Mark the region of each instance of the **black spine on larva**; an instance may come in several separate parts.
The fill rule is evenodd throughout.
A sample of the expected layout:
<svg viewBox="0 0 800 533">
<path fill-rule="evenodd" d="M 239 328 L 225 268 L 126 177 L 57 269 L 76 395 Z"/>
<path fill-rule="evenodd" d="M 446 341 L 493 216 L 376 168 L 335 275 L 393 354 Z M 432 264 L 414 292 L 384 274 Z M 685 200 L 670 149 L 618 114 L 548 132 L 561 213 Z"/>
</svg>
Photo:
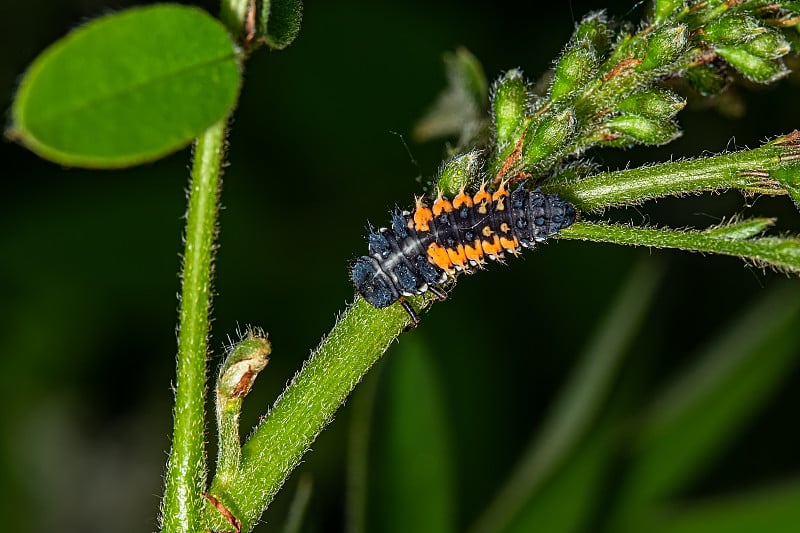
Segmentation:
<svg viewBox="0 0 800 533">
<path fill-rule="evenodd" d="M 458 243 L 463 241 L 459 231 L 459 226 L 454 212 L 447 212 L 443 211 L 438 216 L 434 216 L 429 224 L 430 228 L 430 232 L 434 241 L 441 246 L 447 249 L 453 249 L 457 247 Z"/>
<path fill-rule="evenodd" d="M 445 271 L 428 260 L 427 247 L 434 242 L 447 249 L 454 250 L 460 245 L 474 244 L 476 238 L 481 239 L 481 228 L 487 227 L 507 238 L 516 237 L 521 246 L 529 248 L 574 223 L 576 215 L 573 206 L 552 194 L 546 195 L 537 190 L 530 193 L 521 186 L 503 200 L 505 209 L 496 209 L 496 201 L 490 202 L 485 213 L 479 213 L 477 206 L 469 207 L 463 206 L 448 213 L 444 212 L 432 219 L 429 231 L 416 231 L 410 226 L 411 215 L 405 212 L 393 211 L 391 229 L 381 228 L 377 231 L 371 228 L 368 235 L 369 255 L 360 257 L 351 264 L 351 278 L 357 290 L 369 303 L 378 308 L 384 308 L 396 302 L 404 295 L 423 294 L 431 286 L 441 285 L 447 278 Z"/>
<path fill-rule="evenodd" d="M 454 209 L 454 216 L 458 230 L 459 239 L 462 244 L 474 243 L 477 234 L 476 232 L 479 225 L 478 221 L 476 219 L 476 208 L 463 205 L 457 209 Z"/>
</svg>

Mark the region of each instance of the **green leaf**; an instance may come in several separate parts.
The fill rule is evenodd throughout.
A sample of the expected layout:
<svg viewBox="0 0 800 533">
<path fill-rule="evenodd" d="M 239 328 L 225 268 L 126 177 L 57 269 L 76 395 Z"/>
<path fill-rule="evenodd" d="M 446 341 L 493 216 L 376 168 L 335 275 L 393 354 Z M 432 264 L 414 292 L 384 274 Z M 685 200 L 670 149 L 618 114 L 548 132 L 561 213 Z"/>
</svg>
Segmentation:
<svg viewBox="0 0 800 533">
<path fill-rule="evenodd" d="M 149 7 L 132 9 L 96 19 L 77 29 L 48 48 L 34 61 L 22 81 L 12 109 L 12 124 L 6 135 L 20 141 L 41 156 L 64 165 L 103 168 L 123 167 L 151 161 L 186 145 L 208 127 L 226 116 L 232 108 L 238 95 L 240 75 L 236 51 L 227 31 L 219 22 L 200 9 L 175 5 L 163 4 Z"/>
<path fill-rule="evenodd" d="M 591 426 L 596 423 L 599 412 L 606 403 L 622 362 L 631 342 L 655 297 L 661 277 L 661 270 L 653 266 L 651 261 L 639 263 L 630 275 L 594 333 L 569 380 L 562 389 L 537 436 L 523 453 L 508 480 L 479 519 L 473 531 L 478 533 L 504 530 L 506 526 L 525 506 L 525 502 L 533 502 L 523 513 L 527 518 L 522 521 L 534 524 L 541 519 L 538 529 L 549 531 L 568 531 L 570 527 L 553 529 L 551 519 L 542 519 L 542 512 L 550 517 L 550 503 L 561 505 L 550 492 L 553 486 L 571 485 L 570 479 L 576 477 L 582 481 L 592 476 L 597 467 L 596 463 L 604 454 L 597 456 L 587 450 L 577 451 L 590 433 Z M 584 490 L 567 490 L 566 500 L 573 506 L 577 495 L 584 494 Z M 576 512 L 570 512 L 568 522 L 579 519 Z M 583 460 L 588 462 L 582 466 L 575 469 Z M 594 439 L 605 441 L 595 434 Z"/>
<path fill-rule="evenodd" d="M 642 415 L 644 426 L 637 444 L 620 506 L 626 516 L 623 522 L 629 531 L 640 531 L 642 510 L 679 492 L 711 466 L 729 443 L 777 388 L 797 361 L 800 332 L 796 326 L 800 315 L 800 292 L 795 284 L 786 284 L 755 305 L 715 342 L 702 357 L 694 358 L 697 362 L 669 386 Z"/>
<path fill-rule="evenodd" d="M 762 233 L 775 224 L 776 219 L 772 218 L 753 218 L 742 220 L 736 220 L 709 228 L 703 231 L 705 234 L 728 239 L 748 239 L 756 236 Z"/>
<path fill-rule="evenodd" d="M 301 533 L 313 486 L 312 480 L 307 474 L 300 478 L 294 497 L 290 506 L 284 526 L 283 533 Z"/>
<path fill-rule="evenodd" d="M 259 26 L 260 35 L 271 48 L 280 50 L 285 48 L 294 41 L 299 32 L 302 19 L 303 5 L 301 0 L 263 0 L 261 8 L 261 18 Z"/>
<path fill-rule="evenodd" d="M 795 481 L 781 486 L 764 488 L 711 501 L 692 503 L 675 507 L 669 507 L 656 515 L 649 523 L 655 525 L 654 533 L 749 533 L 759 531 L 773 533 L 795 533 L 800 523 L 800 481 Z"/>
<path fill-rule="evenodd" d="M 459 48 L 454 52 L 446 53 L 443 58 L 447 77 L 447 87 L 441 92 L 436 101 L 414 127 L 413 136 L 417 141 L 425 141 L 448 136 L 459 136 L 458 148 L 465 148 L 474 138 L 480 134 L 485 122 L 484 113 L 488 104 L 488 84 L 481 64 L 466 48 Z"/>
<path fill-rule="evenodd" d="M 370 478 L 377 484 L 368 493 L 377 495 L 370 508 L 376 511 L 369 531 L 396 532 L 444 533 L 455 530 L 455 493 L 454 470 L 446 417 L 437 380 L 429 362 L 430 358 L 418 336 L 406 336 L 385 371 L 388 408 L 381 420 L 385 422 L 380 440 L 376 445 L 375 475 Z"/>
<path fill-rule="evenodd" d="M 572 454 L 557 475 L 544 484 L 541 490 L 536 493 L 510 527 L 502 531 L 509 533 L 548 532 L 546 533 L 578 533 L 582 531 L 598 531 L 589 524 L 595 504 L 601 500 L 612 469 L 615 446 L 618 434 L 608 426 L 603 425 L 600 429 L 589 434 Z"/>
</svg>

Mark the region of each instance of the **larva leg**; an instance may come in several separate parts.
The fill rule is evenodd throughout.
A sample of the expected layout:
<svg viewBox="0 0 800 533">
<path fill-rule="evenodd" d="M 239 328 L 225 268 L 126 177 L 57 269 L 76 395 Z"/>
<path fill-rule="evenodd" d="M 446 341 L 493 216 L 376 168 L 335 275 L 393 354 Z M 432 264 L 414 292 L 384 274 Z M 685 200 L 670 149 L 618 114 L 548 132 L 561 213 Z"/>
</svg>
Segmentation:
<svg viewBox="0 0 800 533">
<path fill-rule="evenodd" d="M 408 314 L 413 322 L 413 323 L 410 327 L 412 328 L 419 324 L 420 320 L 419 316 L 408 301 L 405 298 L 401 297 L 398 300 L 398 302 Z"/>
<path fill-rule="evenodd" d="M 448 296 L 446 292 L 439 289 L 433 286 L 429 286 L 428 289 L 430 292 L 440 300 L 446 300 Z"/>
</svg>

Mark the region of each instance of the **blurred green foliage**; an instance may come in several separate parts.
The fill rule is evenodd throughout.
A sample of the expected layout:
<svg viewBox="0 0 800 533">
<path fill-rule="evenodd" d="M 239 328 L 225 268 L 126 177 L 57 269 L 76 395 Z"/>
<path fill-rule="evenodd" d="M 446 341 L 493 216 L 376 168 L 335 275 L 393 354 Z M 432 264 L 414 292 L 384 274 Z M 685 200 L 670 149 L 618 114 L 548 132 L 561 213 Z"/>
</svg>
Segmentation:
<svg viewBox="0 0 800 533">
<path fill-rule="evenodd" d="M 791 501 L 797 493 L 799 433 L 792 422 L 798 399 L 800 345 L 791 327 L 797 280 L 743 266 L 737 259 L 557 241 L 518 261 L 461 281 L 449 300 L 424 316 L 422 325 L 386 355 L 375 397 L 366 487 L 371 497 L 391 493 L 404 508 L 368 513 L 368 531 L 386 529 L 380 519 L 417 519 L 414 497 L 444 497 L 441 523 L 462 531 L 475 522 L 509 476 L 548 412 L 635 261 L 655 261 L 666 270 L 654 303 L 644 315 L 601 413 L 562 467 L 545 482 L 526 510 L 549 509 L 553 522 L 538 514 L 535 523 L 544 531 L 598 531 L 624 499 L 624 480 L 636 474 L 633 458 L 645 457 L 637 429 L 650 421 L 647 408 L 722 345 L 713 336 L 740 335 L 748 366 L 714 391 L 715 398 L 731 399 L 725 420 L 737 420 L 737 431 L 722 432 L 722 413 L 701 425 L 722 438 L 683 473 L 679 491 L 637 516 L 616 516 L 617 524 L 659 526 L 664 531 L 725 531 L 724 522 L 769 524 L 769 532 L 798 523 Z M 363 228 L 367 220 L 380 225 L 393 205 L 406 206 L 434 174 L 445 152 L 441 144 L 403 142 L 444 85 L 441 56 L 463 44 L 480 60 L 490 80 L 516 66 L 533 75 L 549 67 L 585 12 L 608 7 L 610 15 L 641 19 L 643 9 L 624 2 L 576 2 L 544 8 L 525 2 L 307 2 L 300 37 L 282 53 L 253 55 L 230 140 L 217 263 L 212 346 L 217 350 L 246 323 L 265 327 L 273 344 L 272 359 L 245 404 L 244 433 L 274 400 L 353 293 L 346 275 L 346 261 L 364 251 Z M 170 431 L 175 344 L 174 327 L 188 150 L 144 168 L 103 173 L 59 168 L 12 144 L 3 143 L 4 191 L 0 198 L 0 352 L 4 357 L 0 382 L 0 487 L 6 528 L 19 531 L 141 531 L 154 529 Z M 595 153 L 600 165 L 615 167 L 748 145 L 800 126 L 796 75 L 774 87 L 736 90 L 746 114 L 734 121 L 693 98 L 679 118 L 686 134 L 668 147 Z M 0 97 L 8 103 L 24 69 L 42 49 L 87 18 L 127 5 L 124 1 L 33 1 L 0 7 Z M 301 473 L 313 476 L 313 490 L 303 531 L 343 531 L 349 405 L 325 431 L 264 518 L 266 531 L 283 523 Z M 724 213 L 779 216 L 778 230 L 797 228 L 800 218 L 788 200 L 723 194 L 669 200 L 608 214 L 616 220 L 640 223 L 652 218 L 675 227 L 717 223 Z M 432 482 L 394 462 L 400 453 L 416 464 L 424 444 Z M 688 428 L 674 433 L 672 451 L 704 435 Z M 738 323 L 752 308 L 762 313 Z M 745 402 L 747 388 L 759 390 Z"/>
</svg>

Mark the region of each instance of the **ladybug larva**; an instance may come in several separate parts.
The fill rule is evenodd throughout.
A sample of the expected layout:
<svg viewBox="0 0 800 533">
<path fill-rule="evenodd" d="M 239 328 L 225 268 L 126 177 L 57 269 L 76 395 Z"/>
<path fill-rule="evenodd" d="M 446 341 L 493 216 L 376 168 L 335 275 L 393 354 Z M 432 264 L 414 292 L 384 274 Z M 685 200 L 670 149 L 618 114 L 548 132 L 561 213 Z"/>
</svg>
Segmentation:
<svg viewBox="0 0 800 533">
<path fill-rule="evenodd" d="M 463 190 L 451 201 L 440 194 L 429 208 L 422 197 L 418 197 L 413 211 L 396 211 L 392 213 L 391 228 L 381 228 L 368 234 L 369 254 L 358 258 L 351 265 L 351 277 L 356 289 L 367 302 L 377 308 L 384 308 L 399 302 L 416 324 L 420 318 L 403 296 L 419 295 L 429 291 L 439 298 L 445 298 L 446 294 L 440 287 L 459 272 L 470 272 L 484 267 L 485 259 L 500 260 L 506 254 L 519 255 L 521 248 L 531 248 L 574 222 L 576 215 L 574 207 L 554 194 L 544 194 L 538 190 L 528 191 L 521 185 L 512 192 L 504 181 L 495 192 L 486 191 L 485 182 L 472 197 Z"/>
</svg>

